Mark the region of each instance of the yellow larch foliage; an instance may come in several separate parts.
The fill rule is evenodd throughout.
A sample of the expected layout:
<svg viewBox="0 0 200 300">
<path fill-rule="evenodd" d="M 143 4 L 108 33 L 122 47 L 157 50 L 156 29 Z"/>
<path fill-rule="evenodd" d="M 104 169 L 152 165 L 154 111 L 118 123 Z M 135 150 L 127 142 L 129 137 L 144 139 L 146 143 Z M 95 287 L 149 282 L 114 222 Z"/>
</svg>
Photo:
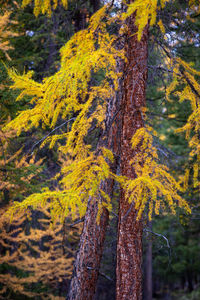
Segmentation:
<svg viewBox="0 0 200 300">
<path fill-rule="evenodd" d="M 34 13 L 36 17 L 40 14 L 40 13 L 49 15 L 50 16 L 52 12 L 52 9 L 56 9 L 57 7 L 59 2 L 60 2 L 66 10 L 68 7 L 68 0 L 52 0 L 54 1 L 48 0 L 34 0 Z M 22 8 L 23 8 L 32 3 L 32 0 L 23 0 L 22 3 Z"/>
<path fill-rule="evenodd" d="M 14 83 L 10 88 L 23 90 L 17 99 L 20 99 L 25 96 L 32 96 L 31 103 L 34 107 L 19 114 L 18 117 L 7 125 L 7 129 L 12 128 L 16 128 L 19 135 L 22 130 L 28 131 L 33 127 L 37 127 L 41 120 L 43 125 L 47 125 L 53 128 L 60 117 L 65 120 L 74 114 L 78 114 L 68 135 L 66 147 L 62 147 L 67 152 L 69 148 L 72 155 L 72 147 L 75 155 L 81 151 L 84 157 L 88 151 L 83 140 L 92 124 L 96 119 L 98 126 L 103 126 L 107 101 L 117 87 L 117 82 L 119 74 L 116 71 L 116 56 L 122 56 L 122 52 L 116 50 L 113 45 L 115 40 L 114 36 L 110 36 L 102 19 L 106 16 L 107 7 L 105 6 L 96 13 L 92 18 L 88 29 L 79 32 L 74 35 L 61 50 L 61 68 L 56 74 L 48 78 L 45 78 L 41 84 L 34 81 L 31 78 L 32 73 L 30 72 L 21 76 L 13 70 L 9 70 L 9 74 Z M 105 73 L 101 82 L 95 85 L 92 81 L 92 77 L 99 72 Z M 91 113 L 92 106 L 94 105 L 94 100 L 97 108 L 95 112 Z"/>
<path fill-rule="evenodd" d="M 141 40 L 142 34 L 145 27 L 149 22 L 150 27 L 156 24 L 157 14 L 158 11 L 164 9 L 166 5 L 170 0 L 160 0 L 162 1 L 154 0 L 135 0 L 128 4 L 127 3 L 128 8 L 126 12 L 122 14 L 122 18 L 123 20 L 135 13 L 135 23 L 138 28 L 137 34 L 138 38 L 138 40 Z M 200 11 L 200 7 L 199 0 L 189 0 L 189 7 L 191 11 L 197 13 L 197 15 Z M 163 35 L 164 33 L 165 35 L 165 29 L 161 18 L 157 23 Z"/>
<path fill-rule="evenodd" d="M 157 24 L 158 24 L 158 25 L 160 29 L 163 34 L 165 33 L 165 28 L 161 19 L 160 19 Z"/>
<path fill-rule="evenodd" d="M 107 106 L 107 100 L 112 97 L 118 86 L 118 81 L 119 75 L 116 71 L 116 57 L 123 57 L 123 53 L 115 49 L 114 44 L 116 38 L 108 33 L 105 20 L 107 13 L 107 6 L 105 6 L 92 16 L 88 29 L 82 30 L 74 35 L 61 50 L 61 68 L 55 75 L 44 79 L 42 83 L 38 83 L 31 79 L 32 73 L 20 75 L 14 70 L 7 71 L 14 83 L 11 87 L 13 89 L 21 89 L 22 91 L 17 99 L 18 100 L 25 96 L 29 96 L 33 107 L 20 113 L 14 120 L 7 124 L 4 130 L 9 130 L 13 128 L 20 134 L 22 130 L 27 131 L 34 127 L 38 127 L 41 121 L 43 126 L 49 125 L 53 129 L 58 119 L 71 120 L 70 125 L 67 127 L 68 131 L 58 135 L 50 136 L 43 142 L 42 147 L 45 143 L 50 142 L 50 149 L 57 141 L 65 139 L 65 143 L 59 146 L 60 153 L 65 156 L 66 162 L 62 166 L 61 173 L 57 175 L 62 178 L 59 183 L 62 190 L 50 191 L 48 188 L 39 193 L 31 195 L 22 202 L 15 202 L 13 206 L 8 212 L 12 217 L 16 211 L 25 211 L 31 206 L 35 208 L 49 204 L 53 221 L 59 218 L 63 221 L 66 216 L 70 214 L 74 220 L 78 215 L 82 217 L 85 213 L 89 197 L 99 198 L 99 212 L 104 206 L 111 210 L 110 198 L 101 190 L 100 185 L 106 179 L 111 176 L 108 160 L 113 160 L 113 155 L 109 150 L 103 149 L 98 153 L 92 153 L 90 145 L 85 140 L 91 127 L 95 124 L 96 128 L 104 128 L 104 122 Z M 98 81 L 92 79 L 99 72 L 103 73 L 102 80 Z"/>
<path fill-rule="evenodd" d="M 40 122 L 45 126 L 47 125 L 54 129 L 58 119 L 69 120 L 71 126 L 66 126 L 67 132 L 52 136 L 50 136 L 43 142 L 42 147 L 45 143 L 50 142 L 50 149 L 57 141 L 62 140 L 62 144 L 58 149 L 67 161 L 62 166 L 61 173 L 57 175 L 63 177 L 60 181 L 61 190 L 53 191 L 46 189 L 40 193 L 31 195 L 22 202 L 15 202 L 13 207 L 8 213 L 12 215 L 18 210 L 27 210 L 29 206 L 36 207 L 46 205 L 50 200 L 50 207 L 53 221 L 58 217 L 64 220 L 65 216 L 69 214 L 74 218 L 78 215 L 83 216 L 85 213 L 89 197 L 99 198 L 99 211 L 104 206 L 111 210 L 110 199 L 101 189 L 99 185 L 111 175 L 107 160 L 113 160 L 113 155 L 109 150 L 103 149 L 97 153 L 91 152 L 91 145 L 87 144 L 86 139 L 89 131 L 92 126 L 103 129 L 107 106 L 108 99 L 113 96 L 118 86 L 118 81 L 119 75 L 116 71 L 116 57 L 123 57 L 123 52 L 115 49 L 114 44 L 116 38 L 107 32 L 106 17 L 109 23 L 108 7 L 105 6 L 92 16 L 88 29 L 82 30 L 74 35 L 61 50 L 61 66 L 59 71 L 55 75 L 44 79 L 42 83 L 38 83 L 31 79 L 32 72 L 20 76 L 15 70 L 9 70 L 8 72 L 14 83 L 11 87 L 13 89 L 23 89 L 18 99 L 20 99 L 25 96 L 30 96 L 30 103 L 34 105 L 29 109 L 22 112 L 12 121 L 6 125 L 5 130 L 9 130 L 15 128 L 19 134 L 23 131 L 29 130 L 33 127 L 38 127 Z M 94 78 L 99 72 L 103 75 L 101 80 L 94 80 Z"/>
<path fill-rule="evenodd" d="M 199 0 L 189 0 L 189 7 L 192 8 L 198 15 L 200 12 L 200 4 Z"/>
<path fill-rule="evenodd" d="M 199 173 L 199 166 L 197 162 L 195 164 L 194 162 L 193 169 L 193 173 L 194 171 L 193 176 L 193 184 L 194 188 L 198 187 L 199 185 L 198 177 Z"/>
<path fill-rule="evenodd" d="M 198 177 L 200 166 L 200 121 L 199 123 L 200 117 L 200 85 L 196 78 L 200 76 L 200 72 L 196 70 L 189 64 L 179 58 L 170 60 L 174 67 L 173 72 L 173 78 L 172 82 L 167 89 L 167 96 L 170 100 L 170 96 L 173 92 L 174 95 L 178 96 L 180 102 L 189 101 L 191 105 L 192 112 L 188 118 L 186 124 L 182 127 L 176 130 L 176 132 L 185 132 L 186 139 L 188 140 L 189 146 L 191 149 L 190 154 L 190 158 L 194 160 L 195 162 L 193 166 L 194 174 L 193 179 L 193 183 L 194 187 L 199 187 Z M 175 89 L 181 84 L 183 87 L 181 91 Z"/>
<path fill-rule="evenodd" d="M 102 190 L 100 186 L 103 181 L 112 176 L 109 165 L 107 161 L 108 159 L 113 160 L 113 155 L 110 150 L 103 148 L 101 150 L 101 154 L 97 155 L 91 153 L 91 155 L 84 159 L 67 160 L 61 171 L 62 178 L 59 182 L 62 190 L 52 191 L 45 187 L 42 192 L 33 194 L 29 196 L 22 202 L 15 201 L 7 212 L 11 219 L 18 213 L 26 211 L 31 207 L 35 208 L 48 206 L 51 212 L 51 218 L 54 223 L 58 218 L 63 222 L 66 216 L 71 215 L 72 219 L 74 219 L 79 216 L 83 217 L 86 211 L 88 199 L 91 197 L 95 198 L 99 200 L 99 211 L 101 211 L 102 207 L 106 207 L 109 210 L 111 210 L 111 200 L 107 194 Z"/>
<path fill-rule="evenodd" d="M 163 0 L 158 3 L 158 0 L 136 0 L 129 4 L 128 7 L 127 12 L 125 12 L 122 16 L 123 19 L 125 19 L 134 13 L 135 13 L 135 23 L 138 28 L 137 37 L 138 35 L 138 40 L 141 40 L 143 30 L 148 23 L 149 21 L 149 25 L 152 26 L 156 24 L 157 11 L 164 8 L 166 4 L 170 0 Z M 158 23 L 158 24 L 163 34 L 165 32 L 163 24 L 161 20 Z"/>
<path fill-rule="evenodd" d="M 186 191 L 188 189 L 188 185 L 190 173 L 190 171 L 191 170 L 187 169 L 185 171 L 183 183 L 183 191 Z"/>
<path fill-rule="evenodd" d="M 168 205 L 172 213 L 175 213 L 175 208 L 177 205 L 185 209 L 187 213 L 190 213 L 191 211 L 187 203 L 179 194 L 181 188 L 174 178 L 170 175 L 168 167 L 159 163 L 157 151 L 153 144 L 153 138 L 150 132 L 144 127 L 139 129 L 138 129 L 132 139 L 132 146 L 135 151 L 134 158 L 130 162 L 134 169 L 136 174 L 136 179 L 128 179 L 124 180 L 123 187 L 125 190 L 125 196 L 130 203 L 134 201 L 135 207 L 138 212 L 137 218 L 140 219 L 145 208 L 148 206 L 148 216 L 151 221 L 153 211 L 158 215 L 161 209 Z"/>
<path fill-rule="evenodd" d="M 10 268 L 0 275 L 1 293 L 2 297 L 6 291 L 12 291 L 17 294 L 33 298 L 46 299 L 56 299 L 57 286 L 58 282 L 62 283 L 67 278 L 70 280 L 73 268 L 73 262 L 75 254 L 71 247 L 68 247 L 65 241 L 67 238 L 75 243 L 78 243 L 78 235 L 80 235 L 82 225 L 78 224 L 75 229 L 69 226 L 71 220 L 65 220 L 64 224 L 57 222 L 54 227 L 50 226 L 51 222 L 51 215 L 47 206 L 34 212 L 28 224 L 25 212 L 13 216 L 12 227 L 9 219 L 5 214 L 5 208 L 0 208 L 0 242 L 1 250 L 0 264 L 5 264 L 17 271 L 10 272 Z M 39 282 L 45 289 L 38 291 L 33 287 Z M 26 276 L 17 276 L 21 272 L 26 273 Z M 66 299 L 60 296 L 59 299 Z M 6 252 L 2 251 L 6 248 Z M 40 225 L 36 226 L 38 222 Z"/>
<path fill-rule="evenodd" d="M 10 44 L 8 39 L 12 37 L 18 36 L 19 34 L 14 32 L 10 30 L 9 29 L 10 25 L 12 24 L 16 24 L 16 21 L 10 19 L 10 14 L 12 14 L 8 11 L 5 11 L 3 15 L 0 15 L 0 50 L 3 51 L 7 58 L 10 60 L 10 56 L 8 54 L 8 50 L 13 49 L 13 48 Z"/>
<path fill-rule="evenodd" d="M 132 147 L 136 149 L 140 144 L 140 150 L 131 162 L 138 178 L 131 180 L 112 174 L 109 167 L 108 160 L 113 160 L 113 155 L 109 150 L 103 149 L 97 153 L 91 152 L 91 145 L 87 144 L 85 140 L 93 124 L 103 129 L 107 106 L 107 100 L 112 97 L 118 87 L 118 79 L 120 74 L 116 72 L 116 58 L 124 58 L 122 51 L 117 50 L 114 46 L 116 38 L 107 32 L 107 25 L 110 21 L 107 12 L 109 6 L 105 6 L 94 14 L 87 29 L 80 31 L 73 36 L 61 50 L 61 68 L 55 75 L 44 79 L 40 85 L 31 79 L 31 72 L 21 76 L 12 70 L 8 71 L 14 82 L 11 88 L 16 89 L 24 89 L 18 97 L 31 96 L 30 104 L 34 104 L 33 108 L 22 112 L 16 119 L 7 124 L 6 129 L 14 128 L 19 132 L 39 126 L 39 122 L 54 128 L 59 118 L 71 122 L 65 133 L 47 137 L 43 144 L 50 141 L 50 147 L 54 146 L 57 141 L 65 139 L 59 147 L 59 151 L 64 155 L 66 160 L 59 175 L 61 190 L 52 191 L 47 188 L 40 193 L 31 195 L 22 202 L 15 202 L 13 207 L 8 212 L 11 216 L 18 211 L 25 211 L 31 206 L 35 208 L 49 204 L 53 221 L 60 217 L 62 222 L 68 213 L 74 218 L 78 215 L 82 217 L 85 213 L 88 199 L 93 197 L 99 200 L 99 212 L 104 206 L 111 210 L 111 203 L 110 199 L 101 188 L 101 183 L 109 177 L 113 177 L 121 183 L 125 190 L 128 201 L 134 201 L 140 219 L 147 203 L 149 207 L 149 218 L 151 219 L 154 210 L 156 214 L 168 204 L 172 212 L 175 213 L 175 201 L 181 207 L 185 208 L 187 212 L 191 212 L 189 206 L 178 193 L 182 188 L 170 174 L 167 167 L 158 163 L 158 155 L 153 143 L 153 137 L 145 127 L 137 131 L 132 140 Z M 136 0 L 130 6 L 124 18 L 136 11 L 136 22 L 139 27 L 138 36 L 139 40 L 150 17 L 150 25 L 154 24 L 156 19 L 157 1 L 153 0 L 143 1 Z M 167 91 L 169 99 L 171 93 L 177 85 L 179 69 L 175 65 L 174 80 Z M 181 64 L 187 71 L 190 82 L 195 80 L 189 65 Z M 188 97 L 191 91 L 186 88 L 181 101 Z M 102 79 L 96 83 L 94 77 L 100 73 L 103 74 Z M 167 1 L 161 1 L 162 9 Z M 193 106 L 197 107 L 193 98 Z M 195 170 L 195 179 L 197 173 Z"/>
</svg>

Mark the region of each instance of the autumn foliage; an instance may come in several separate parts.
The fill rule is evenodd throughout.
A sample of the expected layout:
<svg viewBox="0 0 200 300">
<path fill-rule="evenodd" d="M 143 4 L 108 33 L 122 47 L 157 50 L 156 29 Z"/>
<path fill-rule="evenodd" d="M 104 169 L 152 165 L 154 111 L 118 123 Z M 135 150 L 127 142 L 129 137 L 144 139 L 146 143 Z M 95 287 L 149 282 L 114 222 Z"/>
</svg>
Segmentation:
<svg viewBox="0 0 200 300">
<path fill-rule="evenodd" d="M 99 224 L 104 209 L 112 212 L 113 208 L 112 197 L 102 187 L 107 180 L 114 180 L 123 191 L 128 205 L 136 211 L 136 221 L 140 222 L 145 211 L 149 219 L 166 211 L 176 215 L 176 207 L 183 208 L 187 214 L 191 213 L 190 204 L 184 199 L 183 194 L 187 189 L 189 180 L 193 179 L 193 185 L 195 189 L 199 188 L 200 150 L 199 140 L 200 124 L 200 87 L 198 81 L 200 73 L 182 59 L 178 57 L 167 48 L 161 50 L 165 59 L 165 66 L 172 71 L 171 81 L 166 90 L 166 99 L 172 102 L 175 96 L 180 102 L 189 101 L 192 112 L 186 123 L 175 132 L 180 133 L 184 132 L 190 148 L 189 158 L 193 166 L 186 170 L 185 175 L 179 178 L 173 175 L 169 167 L 160 162 L 158 152 L 154 143 L 154 139 L 157 134 L 147 123 L 147 107 L 134 108 L 144 119 L 144 125 L 139 128 L 130 139 L 131 150 L 134 154 L 128 163 L 134 171 L 135 176 L 122 176 L 120 169 L 114 170 L 109 166 L 118 159 L 116 154 L 106 147 L 98 147 L 98 141 L 91 141 L 90 136 L 91 132 L 99 132 L 99 136 L 109 130 L 106 126 L 106 119 L 110 109 L 108 105 L 109 101 L 121 88 L 120 78 L 124 75 L 119 71 L 119 61 L 127 62 L 126 49 L 119 45 L 118 39 L 128 35 L 128 18 L 134 15 L 134 21 L 137 31 L 133 33 L 140 42 L 147 27 L 156 27 L 165 41 L 165 26 L 160 13 L 167 5 L 170 0 L 135 0 L 128 4 L 125 12 L 118 11 L 113 14 L 111 5 L 105 5 L 91 17 L 87 28 L 76 33 L 69 40 L 60 50 L 60 68 L 55 74 L 38 82 L 33 79 L 33 72 L 29 71 L 19 74 L 14 68 L 7 68 L 8 74 L 13 83 L 11 89 L 20 91 L 16 101 L 26 98 L 29 102 L 28 108 L 20 112 L 16 118 L 8 122 L 4 127 L 0 137 L 16 131 L 18 137 L 23 133 L 40 127 L 44 130 L 49 130 L 49 134 L 40 142 L 40 148 L 48 147 L 57 151 L 60 168 L 54 179 L 59 183 L 54 190 L 48 186 L 35 193 L 25 196 L 22 201 L 14 201 L 8 208 L 6 215 L 1 219 L 11 217 L 14 228 L 6 238 L 6 227 L 2 224 L 2 247 L 10 248 L 9 242 L 13 240 L 12 234 L 16 234 L 15 240 L 18 249 L 14 251 L 8 251 L 1 260 L 15 266 L 16 252 L 22 259 L 17 262 L 17 267 L 27 272 L 27 278 L 12 279 L 9 273 L 6 278 L 0 277 L 4 284 L 8 280 L 11 289 L 32 296 L 37 294 L 25 290 L 23 283 L 41 281 L 47 285 L 62 281 L 65 275 L 70 276 L 73 254 L 69 257 L 64 257 L 62 251 L 62 237 L 61 233 L 67 217 L 75 219 L 84 217 L 88 208 L 88 203 L 98 201 L 98 212 L 95 220 Z M 42 228 L 31 229 L 28 238 L 23 234 L 21 228 L 22 224 L 25 220 L 24 214 L 32 214 L 32 208 L 42 215 L 40 222 Z M 51 15 L 52 11 L 58 7 L 58 1 L 40 0 L 34 0 L 34 12 L 37 17 L 41 13 Z M 9 31 L 0 32 L 0 49 L 6 53 L 9 48 L 9 43 L 3 39 L 14 34 Z M 199 13 L 199 2 L 189 0 L 188 11 Z M 7 12 L 0 20 L 3 29 L 9 22 L 9 15 Z M 5 160 L 1 160 L 0 165 L 13 161 L 19 153 Z M 0 187 L 13 188 L 5 178 Z M 16 167 L 28 164 L 26 158 L 22 158 Z M 66 9 L 69 1 L 61 0 L 60 4 Z M 51 264 L 56 265 L 53 273 L 48 270 Z M 22 7 L 26 7 L 31 1 L 23 0 Z M 44 240 L 47 235 L 49 240 L 40 245 L 39 240 Z M 42 254 L 45 247 L 50 248 L 48 253 Z M 35 252 L 35 258 L 24 254 Z M 49 227 L 50 222 L 54 223 L 53 227 Z M 54 134 L 58 128 L 60 133 Z M 115 25 L 115 30 L 110 29 Z M 31 180 L 31 176 L 25 180 Z M 38 241 L 37 245 L 32 241 Z"/>
</svg>

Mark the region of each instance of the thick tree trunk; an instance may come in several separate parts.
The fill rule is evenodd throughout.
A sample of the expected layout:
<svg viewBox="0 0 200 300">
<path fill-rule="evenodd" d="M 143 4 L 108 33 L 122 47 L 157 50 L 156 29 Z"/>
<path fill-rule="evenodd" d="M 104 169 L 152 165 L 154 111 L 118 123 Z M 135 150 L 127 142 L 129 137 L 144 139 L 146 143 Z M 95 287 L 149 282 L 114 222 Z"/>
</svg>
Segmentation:
<svg viewBox="0 0 200 300">
<path fill-rule="evenodd" d="M 144 123 L 141 108 L 145 106 L 145 92 L 147 76 L 147 69 L 148 29 L 144 28 L 143 36 L 140 42 L 137 39 L 137 35 L 133 34 L 138 30 L 134 24 L 134 16 L 132 16 L 127 20 L 128 31 L 125 49 L 127 57 L 127 62 L 125 68 L 122 107 L 122 123 L 121 146 L 121 171 L 122 175 L 132 178 L 136 176 L 133 168 L 129 163 L 135 153 L 131 147 L 131 139 L 137 129 L 143 127 Z M 129 204 L 125 197 L 123 190 L 120 198 L 119 211 L 118 236 L 117 253 L 117 272 L 116 270 L 117 283 L 116 290 L 117 300 L 138 300 L 142 299 L 142 272 L 141 268 L 142 256 L 142 234 L 143 228 L 142 221 L 136 221 L 137 212 L 134 208 L 134 204 Z"/>
</svg>

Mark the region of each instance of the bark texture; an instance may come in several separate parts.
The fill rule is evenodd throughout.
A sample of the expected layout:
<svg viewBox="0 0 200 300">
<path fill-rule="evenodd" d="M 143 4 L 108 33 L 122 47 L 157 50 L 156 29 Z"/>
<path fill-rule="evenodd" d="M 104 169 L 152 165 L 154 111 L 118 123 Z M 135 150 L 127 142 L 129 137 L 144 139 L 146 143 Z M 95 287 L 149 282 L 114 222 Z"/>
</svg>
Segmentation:
<svg viewBox="0 0 200 300">
<path fill-rule="evenodd" d="M 103 249 L 103 245 L 105 237 L 107 224 L 108 224 L 109 215 L 108 211 L 104 208 L 99 224 L 97 224 L 96 219 L 98 211 L 98 199 L 89 199 L 88 205 L 80 241 L 79 249 L 74 267 L 74 272 L 67 300 L 92 300 L 95 294 L 95 292 Z M 121 100 L 120 89 L 119 92 L 109 100 L 107 110 L 105 125 L 105 129 L 100 138 L 97 148 L 103 146 L 111 150 L 115 153 L 116 159 L 114 163 L 110 167 L 116 172 L 118 156 L 120 149 L 120 137 L 121 119 L 120 110 L 121 106 L 120 104 Z M 102 183 L 101 188 L 112 197 L 114 181 L 110 179 Z"/>
<path fill-rule="evenodd" d="M 135 154 L 131 147 L 131 141 L 132 137 L 138 128 L 143 127 L 144 123 L 141 108 L 145 106 L 145 95 L 147 75 L 148 28 L 144 28 L 143 36 L 140 42 L 137 39 L 137 35 L 133 34 L 138 30 L 134 24 L 134 16 L 131 16 L 127 21 L 128 30 L 125 48 L 127 59 L 124 74 L 124 81 L 122 107 L 122 123 L 121 146 L 121 174 L 130 178 L 135 178 L 135 173 L 133 168 L 129 163 Z M 134 204 L 129 204 L 125 197 L 123 190 L 120 198 L 119 211 L 118 236 L 117 253 L 117 265 L 116 278 L 117 276 L 116 297 L 117 300 L 138 300 L 142 299 L 142 272 L 141 268 L 142 256 L 142 234 L 143 228 L 142 221 L 136 221 L 137 212 L 134 208 Z M 138 148 L 136 151 L 140 151 Z"/>
<path fill-rule="evenodd" d="M 148 241 L 147 239 L 147 246 L 145 256 L 145 261 L 144 270 L 145 274 L 144 287 L 145 288 L 144 293 L 144 300 L 152 300 L 153 298 L 152 278 L 152 241 L 151 237 Z M 148 226 L 152 231 L 152 223 L 150 222 L 148 222 Z"/>
<path fill-rule="evenodd" d="M 103 244 L 105 236 L 106 227 L 108 222 L 108 211 L 104 208 L 99 225 L 97 225 L 96 220 L 98 209 L 98 202 L 91 198 L 88 203 L 88 208 L 85 217 L 84 225 L 83 230 L 80 241 L 80 246 L 79 250 L 74 267 L 74 276 L 71 282 L 70 291 L 67 299 L 88 300 L 92 299 L 95 292 L 95 289 L 98 276 L 98 272 L 103 248 Z"/>
</svg>

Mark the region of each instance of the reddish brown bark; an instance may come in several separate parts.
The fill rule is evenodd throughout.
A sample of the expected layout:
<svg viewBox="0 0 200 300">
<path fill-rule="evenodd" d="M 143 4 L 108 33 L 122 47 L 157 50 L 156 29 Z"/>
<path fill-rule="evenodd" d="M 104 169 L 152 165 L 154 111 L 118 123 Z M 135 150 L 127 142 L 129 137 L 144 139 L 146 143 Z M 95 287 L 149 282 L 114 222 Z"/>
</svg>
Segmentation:
<svg viewBox="0 0 200 300">
<path fill-rule="evenodd" d="M 131 141 L 132 137 L 138 128 L 143 127 L 144 123 L 141 108 L 145 106 L 145 94 L 147 75 L 147 70 L 148 28 L 144 30 L 143 36 L 140 42 L 137 39 L 137 35 L 133 34 L 138 30 L 134 24 L 134 16 L 131 16 L 127 22 L 128 29 L 127 40 L 125 48 L 127 59 L 124 75 L 124 82 L 122 106 L 122 123 L 121 146 L 121 171 L 122 175 L 132 178 L 136 176 L 133 168 L 129 163 L 135 154 L 135 153 L 131 147 Z M 141 269 L 142 255 L 142 234 L 143 228 L 142 221 L 136 221 L 137 212 L 134 208 L 134 204 L 129 204 L 125 197 L 123 190 L 120 198 L 119 211 L 118 236 L 117 253 L 117 269 L 116 274 L 117 278 L 116 295 L 116 300 L 138 300 L 142 299 L 142 273 Z"/>
<path fill-rule="evenodd" d="M 152 294 L 152 241 L 150 238 L 147 242 L 147 247 L 145 257 L 145 280 L 144 285 L 145 289 L 144 294 L 145 297 L 143 298 L 146 300 L 150 300 L 154 299 L 152 297 L 153 292 Z M 151 228 L 151 224 L 149 224 L 149 228 Z"/>
<path fill-rule="evenodd" d="M 98 200 L 93 198 L 89 200 L 86 214 L 78 252 L 74 267 L 74 272 L 70 287 L 69 293 L 67 299 L 70 300 L 92 300 L 95 292 L 100 264 L 103 251 L 103 247 L 109 216 L 108 211 L 104 208 L 99 224 L 97 224 Z M 102 134 L 97 147 L 105 147 L 113 151 L 116 155 L 116 161 L 110 166 L 115 173 L 117 165 L 117 156 L 119 155 L 120 139 L 120 131 L 121 125 L 120 106 L 121 96 L 119 91 L 114 97 L 109 100 L 107 111 L 105 126 L 105 130 Z M 101 184 L 101 188 L 112 197 L 113 187 L 113 180 L 109 179 Z"/>
<path fill-rule="evenodd" d="M 105 232 L 108 221 L 108 211 L 104 208 L 99 225 L 97 225 L 96 220 L 98 208 L 98 203 L 94 199 L 90 199 L 88 206 L 87 212 L 85 218 L 83 230 L 81 237 L 80 244 L 80 248 L 76 260 L 74 267 L 74 275 L 71 283 L 70 290 L 69 294 L 67 299 L 88 300 L 92 299 L 94 295 L 97 280 L 101 257 L 102 256 L 103 244 L 105 236 Z"/>
</svg>

